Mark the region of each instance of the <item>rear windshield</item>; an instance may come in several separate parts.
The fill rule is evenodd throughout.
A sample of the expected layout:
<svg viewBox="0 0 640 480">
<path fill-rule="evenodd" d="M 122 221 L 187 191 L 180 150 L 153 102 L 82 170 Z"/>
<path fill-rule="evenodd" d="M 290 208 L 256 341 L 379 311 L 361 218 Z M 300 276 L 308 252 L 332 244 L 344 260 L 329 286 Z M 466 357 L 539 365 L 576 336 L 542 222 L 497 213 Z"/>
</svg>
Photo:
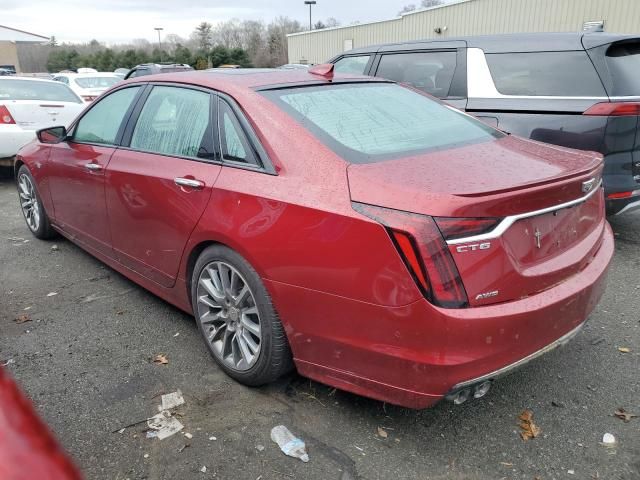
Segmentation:
<svg viewBox="0 0 640 480">
<path fill-rule="evenodd" d="M 122 80 L 118 77 L 106 76 L 90 76 L 86 77 L 74 78 L 75 83 L 82 88 L 109 88 Z"/>
<path fill-rule="evenodd" d="M 81 99 L 74 94 L 70 88 L 63 84 L 56 82 L 33 81 L 27 80 L 10 79 L 4 80 L 0 80 L 0 100 L 41 100 L 67 102 L 82 103 Z"/>
<path fill-rule="evenodd" d="M 399 85 L 386 83 L 328 85 L 269 91 L 263 93 L 296 119 L 332 150 L 351 163 L 368 163 L 488 141 L 502 137 L 502 133 L 459 111 L 433 100 L 426 96 Z"/>
<path fill-rule="evenodd" d="M 606 56 L 606 63 L 610 73 L 610 77 L 612 81 L 612 91 L 610 92 L 612 96 L 640 96 L 640 42 L 630 42 L 614 44 L 607 49 Z"/>
<path fill-rule="evenodd" d="M 585 51 L 561 51 L 554 52 L 513 53 L 485 54 L 497 90 L 504 95 L 535 96 L 601 97 L 607 95 L 594 67 Z"/>
</svg>

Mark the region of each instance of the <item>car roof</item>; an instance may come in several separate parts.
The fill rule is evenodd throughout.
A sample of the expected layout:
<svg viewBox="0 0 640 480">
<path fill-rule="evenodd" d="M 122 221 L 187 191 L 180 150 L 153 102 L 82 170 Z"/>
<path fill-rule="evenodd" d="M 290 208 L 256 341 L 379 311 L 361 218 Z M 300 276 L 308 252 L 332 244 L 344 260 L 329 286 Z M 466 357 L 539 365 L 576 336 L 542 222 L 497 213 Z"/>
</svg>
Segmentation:
<svg viewBox="0 0 640 480">
<path fill-rule="evenodd" d="M 130 83 L 163 82 L 182 83 L 218 89 L 224 92 L 255 90 L 291 86 L 299 86 L 307 84 L 330 84 L 334 82 L 362 81 L 373 82 L 388 82 L 388 80 L 380 79 L 359 75 L 360 76 L 341 74 L 337 74 L 332 77 L 327 77 L 310 73 L 308 70 L 292 69 L 258 69 L 243 68 L 239 69 L 213 69 L 201 71 L 194 70 L 181 72 L 164 73 L 132 78 L 125 82 Z"/>
<path fill-rule="evenodd" d="M 336 56 L 374 53 L 389 47 L 395 47 L 394 50 L 400 50 L 400 46 L 406 46 L 407 50 L 420 48 L 422 44 L 426 45 L 441 42 L 463 42 L 469 47 L 482 49 L 487 53 L 531 52 L 542 51 L 563 51 L 589 49 L 621 40 L 640 39 L 640 35 L 626 34 L 617 34 L 598 32 L 567 32 L 555 33 L 527 33 L 438 38 L 374 45 L 353 49 Z"/>
</svg>

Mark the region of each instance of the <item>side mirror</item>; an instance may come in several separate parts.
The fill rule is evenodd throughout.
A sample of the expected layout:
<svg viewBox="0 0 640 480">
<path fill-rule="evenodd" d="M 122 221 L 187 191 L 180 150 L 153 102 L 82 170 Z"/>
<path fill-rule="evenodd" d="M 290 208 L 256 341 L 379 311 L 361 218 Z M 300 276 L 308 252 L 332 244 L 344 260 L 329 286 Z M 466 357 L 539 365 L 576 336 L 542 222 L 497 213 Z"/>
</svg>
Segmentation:
<svg viewBox="0 0 640 480">
<path fill-rule="evenodd" d="M 56 144 L 61 142 L 65 140 L 67 136 L 67 132 L 65 126 L 57 126 L 38 130 L 36 134 L 38 139 L 41 143 L 48 144 Z"/>
</svg>

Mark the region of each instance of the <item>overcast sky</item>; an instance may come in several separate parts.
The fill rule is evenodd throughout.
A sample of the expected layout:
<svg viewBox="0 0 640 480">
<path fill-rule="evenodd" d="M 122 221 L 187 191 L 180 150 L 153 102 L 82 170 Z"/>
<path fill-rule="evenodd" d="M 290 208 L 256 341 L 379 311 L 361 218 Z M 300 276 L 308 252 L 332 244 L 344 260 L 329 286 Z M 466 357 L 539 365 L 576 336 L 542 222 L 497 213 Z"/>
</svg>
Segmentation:
<svg viewBox="0 0 640 480">
<path fill-rule="evenodd" d="M 263 20 L 267 22 L 281 14 L 308 23 L 308 8 L 302 0 L 106 0 L 0 0 L 0 24 L 46 36 L 55 35 L 59 41 L 86 42 L 94 38 L 102 42 L 113 43 L 126 42 L 135 38 L 146 38 L 151 41 L 157 41 L 157 35 L 153 28 L 157 26 L 165 29 L 163 34 L 174 33 L 187 38 L 198 23 L 204 21 L 215 23 L 233 18 Z M 408 3 L 419 3 L 419 0 L 317 0 L 317 5 L 312 8 L 314 21 L 334 17 L 344 25 L 357 21 L 362 22 L 387 19 L 396 16 L 399 10 Z"/>
</svg>

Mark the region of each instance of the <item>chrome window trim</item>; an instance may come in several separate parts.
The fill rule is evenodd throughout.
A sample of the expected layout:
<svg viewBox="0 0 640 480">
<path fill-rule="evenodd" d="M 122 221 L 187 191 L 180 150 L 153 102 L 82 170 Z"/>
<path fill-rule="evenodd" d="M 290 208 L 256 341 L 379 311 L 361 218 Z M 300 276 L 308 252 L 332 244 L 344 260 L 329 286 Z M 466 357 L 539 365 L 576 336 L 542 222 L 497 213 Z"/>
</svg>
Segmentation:
<svg viewBox="0 0 640 480">
<path fill-rule="evenodd" d="M 601 191 L 602 183 L 601 179 L 598 186 L 584 196 L 574 200 L 561 204 L 534 211 L 505 217 L 493 230 L 487 233 L 458 239 L 448 240 L 446 245 L 457 245 L 475 242 L 479 242 L 496 239 L 506 232 L 514 223 L 522 219 L 534 217 L 571 207 L 586 201 L 597 192 Z"/>
</svg>

